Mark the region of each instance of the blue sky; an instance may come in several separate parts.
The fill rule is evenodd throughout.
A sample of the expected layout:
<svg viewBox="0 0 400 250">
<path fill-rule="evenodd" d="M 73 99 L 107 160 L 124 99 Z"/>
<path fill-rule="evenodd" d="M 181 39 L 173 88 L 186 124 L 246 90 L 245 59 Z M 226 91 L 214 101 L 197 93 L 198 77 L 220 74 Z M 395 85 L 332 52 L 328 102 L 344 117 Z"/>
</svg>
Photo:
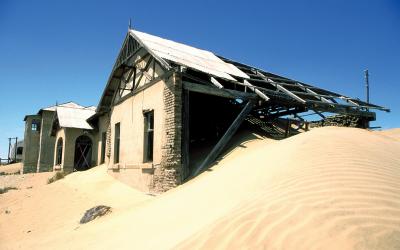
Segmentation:
<svg viewBox="0 0 400 250">
<path fill-rule="evenodd" d="M 279 74 L 309 83 L 354 97 L 365 98 L 363 70 L 368 68 L 370 72 L 371 90 L 371 102 L 392 108 L 392 113 L 377 112 L 377 121 L 373 125 L 385 128 L 400 127 L 399 95 L 400 53 L 400 1 L 394 0 L 348 1 L 342 0 L 326 1 L 133 1 L 23 1 L 0 0 L 0 157 L 6 157 L 8 137 L 23 137 L 23 115 L 35 113 L 42 107 L 72 100 L 84 105 L 97 105 L 105 84 L 125 35 L 130 16 L 135 29 L 194 46 L 210 50 L 218 54 Z"/>
</svg>

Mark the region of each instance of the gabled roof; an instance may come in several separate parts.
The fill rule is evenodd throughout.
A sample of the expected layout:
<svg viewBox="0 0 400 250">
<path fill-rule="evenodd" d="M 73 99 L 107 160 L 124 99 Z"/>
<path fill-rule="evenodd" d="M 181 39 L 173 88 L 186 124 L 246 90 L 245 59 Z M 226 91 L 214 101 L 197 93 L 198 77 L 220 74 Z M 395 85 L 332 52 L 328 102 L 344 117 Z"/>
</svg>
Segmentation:
<svg viewBox="0 0 400 250">
<path fill-rule="evenodd" d="M 42 115 L 40 114 L 44 111 L 48 111 L 53 112 L 56 110 L 56 107 L 63 107 L 80 108 L 85 108 L 85 107 L 78 104 L 74 102 L 70 101 L 70 102 L 63 103 L 56 105 L 50 106 L 43 108 L 42 108 L 34 115 Z M 24 121 L 26 121 L 26 118 L 29 116 L 35 116 L 33 115 L 27 115 L 24 117 Z"/>
<path fill-rule="evenodd" d="M 96 107 L 92 106 L 86 108 L 81 106 L 79 107 L 73 107 L 57 106 L 56 109 L 56 118 L 58 121 L 60 127 L 69 128 L 90 129 L 88 130 L 94 129 L 88 124 L 87 119 L 96 113 L 95 112 Z"/>
<path fill-rule="evenodd" d="M 238 90 L 244 92 L 248 91 L 253 92 L 270 106 L 280 106 L 279 109 L 286 110 L 292 107 L 302 108 L 299 110 L 314 110 L 318 112 L 338 112 L 371 116 L 376 116 L 368 109 L 375 109 L 389 111 L 389 109 L 352 98 L 284 77 L 219 56 L 209 51 L 200 49 L 134 30 L 129 30 L 115 63 L 99 103 L 97 112 L 101 113 L 109 108 L 125 70 L 133 66 L 128 63 L 137 52 L 144 50 L 154 57 L 165 70 L 170 70 L 172 66 L 181 65 L 189 69 L 183 72 L 183 76 L 198 84 L 205 85 L 211 87 L 210 91 L 223 91 Z M 204 74 L 203 79 L 199 78 L 198 74 Z M 190 72 L 198 72 L 193 76 Z"/>
<path fill-rule="evenodd" d="M 209 51 L 200 49 L 183 44 L 138 31 L 134 30 L 130 30 L 130 34 L 137 38 L 153 52 L 159 57 L 175 63 L 181 65 L 196 69 L 200 71 L 211 75 L 229 80 L 236 80 L 231 76 L 236 76 L 244 78 L 251 78 L 234 65 L 233 65 L 222 60 L 213 53 Z"/>
<path fill-rule="evenodd" d="M 85 108 L 85 107 L 78 104 L 74 102 L 70 101 L 71 102 L 68 102 L 52 106 L 51 106 L 44 108 L 40 109 L 39 114 L 42 111 L 55 111 L 56 109 L 56 107 L 62 107 L 79 108 Z"/>
</svg>

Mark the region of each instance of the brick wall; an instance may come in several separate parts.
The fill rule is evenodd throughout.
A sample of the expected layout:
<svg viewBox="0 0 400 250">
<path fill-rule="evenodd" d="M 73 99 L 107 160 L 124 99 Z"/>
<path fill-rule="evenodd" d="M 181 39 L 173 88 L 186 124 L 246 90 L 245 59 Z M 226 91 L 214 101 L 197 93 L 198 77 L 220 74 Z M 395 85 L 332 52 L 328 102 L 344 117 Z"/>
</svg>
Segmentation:
<svg viewBox="0 0 400 250">
<path fill-rule="evenodd" d="M 182 167 L 181 148 L 182 120 L 182 81 L 179 73 L 175 73 L 167 79 L 164 89 L 163 96 L 165 118 L 164 125 L 164 139 L 162 147 L 162 157 L 160 166 L 155 166 L 152 186 L 151 191 L 157 193 L 166 191 L 182 183 L 183 175 Z"/>
<path fill-rule="evenodd" d="M 107 121 L 108 125 L 107 123 L 106 138 L 106 157 L 109 158 L 110 158 L 111 154 L 111 127 L 110 116 L 108 116 Z"/>
</svg>

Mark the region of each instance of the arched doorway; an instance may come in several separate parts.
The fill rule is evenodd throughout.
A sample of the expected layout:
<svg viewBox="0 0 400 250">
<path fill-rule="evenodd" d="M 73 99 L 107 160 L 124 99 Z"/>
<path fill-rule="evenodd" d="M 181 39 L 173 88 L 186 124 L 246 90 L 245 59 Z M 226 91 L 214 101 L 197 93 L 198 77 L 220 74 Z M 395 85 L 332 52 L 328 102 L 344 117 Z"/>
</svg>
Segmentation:
<svg viewBox="0 0 400 250">
<path fill-rule="evenodd" d="M 62 161 L 63 144 L 63 139 L 60 137 L 57 142 L 56 155 L 56 164 L 54 165 L 61 165 Z"/>
<path fill-rule="evenodd" d="M 88 136 L 82 135 L 77 138 L 75 144 L 74 168 L 74 171 L 83 171 L 88 169 L 91 167 L 92 149 L 92 142 L 90 138 Z"/>
</svg>

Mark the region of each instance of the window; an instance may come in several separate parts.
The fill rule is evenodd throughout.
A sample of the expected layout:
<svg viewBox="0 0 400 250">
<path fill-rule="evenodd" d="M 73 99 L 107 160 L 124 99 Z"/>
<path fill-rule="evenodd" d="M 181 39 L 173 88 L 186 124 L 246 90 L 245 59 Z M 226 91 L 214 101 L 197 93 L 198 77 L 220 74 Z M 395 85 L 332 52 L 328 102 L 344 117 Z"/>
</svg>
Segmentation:
<svg viewBox="0 0 400 250">
<path fill-rule="evenodd" d="M 31 126 L 31 130 L 34 131 L 40 131 L 40 121 L 36 120 L 32 120 Z"/>
<path fill-rule="evenodd" d="M 115 130 L 114 151 L 114 163 L 119 163 L 120 153 L 120 123 L 116 123 L 115 126 Z"/>
<path fill-rule="evenodd" d="M 153 154 L 154 134 L 154 111 L 151 111 L 144 113 L 144 162 L 149 162 L 153 161 Z"/>
<path fill-rule="evenodd" d="M 17 155 L 22 155 L 23 151 L 23 147 L 17 147 Z"/>
<path fill-rule="evenodd" d="M 102 133 L 101 150 L 101 155 L 100 164 L 103 164 L 105 162 L 105 158 L 106 142 L 106 132 L 104 132 Z"/>
<path fill-rule="evenodd" d="M 61 165 L 62 161 L 62 157 L 63 145 L 63 139 L 61 138 L 59 138 L 57 142 L 56 155 L 56 165 Z"/>
</svg>

